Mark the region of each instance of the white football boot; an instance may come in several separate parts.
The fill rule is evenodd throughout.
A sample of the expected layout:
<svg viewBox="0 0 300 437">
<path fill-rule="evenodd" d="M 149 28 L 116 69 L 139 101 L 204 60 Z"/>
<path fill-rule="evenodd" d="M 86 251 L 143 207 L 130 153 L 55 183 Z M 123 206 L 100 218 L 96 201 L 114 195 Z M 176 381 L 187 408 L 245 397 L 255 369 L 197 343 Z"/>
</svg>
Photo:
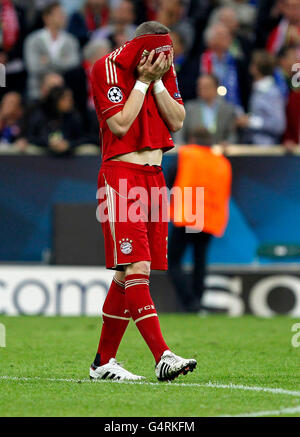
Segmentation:
<svg viewBox="0 0 300 437">
<path fill-rule="evenodd" d="M 90 380 L 109 380 L 122 381 L 126 380 L 127 381 L 134 381 L 146 379 L 142 376 L 135 375 L 125 369 L 112 357 L 107 364 L 100 366 L 95 366 L 93 363 L 90 368 Z"/>
<path fill-rule="evenodd" d="M 189 372 L 192 372 L 196 367 L 197 361 L 193 359 L 185 359 L 178 356 L 167 349 L 163 354 L 158 364 L 156 365 L 155 370 L 156 375 L 159 381 L 170 381 L 174 379 L 181 374 L 185 375 Z"/>
</svg>

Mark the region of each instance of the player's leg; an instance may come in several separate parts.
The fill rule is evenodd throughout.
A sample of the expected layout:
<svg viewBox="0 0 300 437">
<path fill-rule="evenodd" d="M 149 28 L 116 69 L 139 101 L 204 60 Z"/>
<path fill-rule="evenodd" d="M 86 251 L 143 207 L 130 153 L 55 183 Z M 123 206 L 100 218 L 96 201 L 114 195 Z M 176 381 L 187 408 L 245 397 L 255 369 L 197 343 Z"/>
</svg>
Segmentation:
<svg viewBox="0 0 300 437">
<path fill-rule="evenodd" d="M 192 359 L 184 359 L 176 355 L 170 351 L 163 337 L 156 309 L 150 294 L 149 288 L 150 262 L 138 262 L 132 264 L 125 269 L 125 286 L 127 306 L 136 325 L 152 353 L 156 363 L 156 376 L 160 381 L 171 380 L 182 374 L 186 374 L 191 371 L 196 367 L 196 361 Z"/>
<path fill-rule="evenodd" d="M 159 220 L 151 220 L 148 224 L 148 232 L 147 232 L 149 247 L 152 261 L 151 264 L 151 268 L 155 270 L 167 270 L 168 266 L 168 214 L 165 214 L 167 206 L 167 198 L 165 190 L 165 182 L 162 171 L 158 171 L 153 176 L 151 182 L 148 184 L 152 187 L 160 187 L 160 193 L 159 198 L 151 198 L 151 208 L 155 210 L 159 209 Z M 167 380 L 171 380 L 181 374 L 185 374 L 193 370 L 196 366 L 196 360 L 192 359 L 185 359 L 178 356 L 173 353 L 167 348 L 160 357 L 156 365 L 155 372 L 158 379 L 162 381 Z M 150 321 L 156 319 L 156 317 L 151 317 L 147 319 L 144 319 Z M 127 283 L 128 277 L 126 274 L 126 295 L 127 293 Z M 137 321 L 137 326 L 143 322 L 138 322 Z"/>
<path fill-rule="evenodd" d="M 101 333 L 98 349 L 94 363 L 97 366 L 103 365 L 109 362 L 110 358 L 115 358 L 120 343 L 130 320 L 130 314 L 126 307 L 125 296 L 125 291 L 124 272 L 116 272 L 104 303 L 102 311 L 102 319 L 103 321 Z"/>
<path fill-rule="evenodd" d="M 152 353 L 157 364 L 165 350 L 168 350 L 168 346 L 165 342 L 161 331 L 157 313 L 155 307 L 154 303 L 151 297 L 149 288 L 150 262 L 146 261 L 140 261 L 125 267 L 125 286 L 127 306 L 136 325 Z"/>
<path fill-rule="evenodd" d="M 124 272 L 116 272 L 102 309 L 102 316 L 103 322 L 98 350 L 93 364 L 91 365 L 90 374 L 91 379 L 105 379 L 132 380 L 141 379 L 141 377 L 132 374 L 121 367 L 115 360 L 118 348 L 130 320 L 130 314 L 126 306 L 125 291 Z"/>
<path fill-rule="evenodd" d="M 128 372 L 119 365 L 115 359 L 119 345 L 130 320 L 130 315 L 126 307 L 125 296 L 125 280 L 124 271 L 117 271 L 115 275 L 103 306 L 103 322 L 98 350 L 94 361 L 90 368 L 90 377 L 93 379 L 121 379 L 133 380 L 142 378 Z M 105 179 L 108 179 L 113 186 L 117 186 L 118 180 L 118 172 L 107 169 L 103 165 L 99 175 L 99 182 L 98 187 L 105 190 L 106 196 L 104 199 L 100 196 L 98 216 L 101 223 L 105 241 L 106 264 L 107 268 L 115 268 L 119 265 L 117 261 L 116 233 L 118 230 L 118 225 L 111 216 L 112 212 L 115 218 L 118 206 L 115 196 L 115 192 Z M 107 218 L 106 211 L 111 213 Z"/>
</svg>

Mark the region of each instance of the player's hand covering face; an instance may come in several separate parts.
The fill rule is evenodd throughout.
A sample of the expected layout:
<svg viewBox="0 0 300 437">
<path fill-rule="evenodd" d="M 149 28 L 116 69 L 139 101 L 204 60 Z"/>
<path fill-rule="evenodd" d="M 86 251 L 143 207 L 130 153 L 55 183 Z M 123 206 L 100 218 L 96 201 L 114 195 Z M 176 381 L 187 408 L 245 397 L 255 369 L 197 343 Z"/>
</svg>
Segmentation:
<svg viewBox="0 0 300 437">
<path fill-rule="evenodd" d="M 165 53 L 160 53 L 156 61 L 152 64 L 153 59 L 155 54 L 155 50 L 152 50 L 148 57 L 144 56 L 142 57 L 140 62 L 137 68 L 138 74 L 138 79 L 143 82 L 149 84 L 153 81 L 161 79 L 164 74 L 168 71 L 172 64 L 173 60 L 173 51 L 166 57 Z"/>
<path fill-rule="evenodd" d="M 172 48 L 170 53 L 166 56 L 166 62 L 165 67 L 163 73 L 161 77 L 169 70 L 173 63 L 174 54 L 173 53 L 173 48 Z"/>
</svg>

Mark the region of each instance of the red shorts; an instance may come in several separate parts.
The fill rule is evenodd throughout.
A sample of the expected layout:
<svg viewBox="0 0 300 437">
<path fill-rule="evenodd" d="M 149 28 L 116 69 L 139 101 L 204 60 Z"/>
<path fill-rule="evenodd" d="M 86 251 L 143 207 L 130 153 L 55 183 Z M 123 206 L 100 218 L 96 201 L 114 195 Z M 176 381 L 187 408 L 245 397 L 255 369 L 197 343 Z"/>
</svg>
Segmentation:
<svg viewBox="0 0 300 437">
<path fill-rule="evenodd" d="M 117 161 L 109 161 L 102 164 L 98 179 L 98 203 L 97 218 L 101 223 L 105 240 L 106 267 L 110 269 L 123 270 L 125 265 L 141 261 L 150 261 L 152 270 L 167 270 L 167 250 L 168 228 L 167 195 L 165 181 L 161 167 L 157 166 L 147 166 Z"/>
</svg>

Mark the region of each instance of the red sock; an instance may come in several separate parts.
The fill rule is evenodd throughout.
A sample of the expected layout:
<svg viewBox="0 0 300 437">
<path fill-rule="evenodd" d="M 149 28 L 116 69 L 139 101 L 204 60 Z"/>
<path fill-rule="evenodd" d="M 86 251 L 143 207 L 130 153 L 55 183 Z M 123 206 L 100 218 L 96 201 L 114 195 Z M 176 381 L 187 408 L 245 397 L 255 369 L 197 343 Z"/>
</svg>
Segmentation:
<svg viewBox="0 0 300 437">
<path fill-rule="evenodd" d="M 131 316 L 151 351 L 155 359 L 156 363 L 158 363 L 164 351 L 168 349 L 161 332 L 159 321 L 152 298 L 151 298 L 149 290 L 149 279 L 148 275 L 136 274 L 127 275 L 125 279 L 125 284 L 126 300 Z"/>
<path fill-rule="evenodd" d="M 98 353 L 95 360 L 95 365 L 105 365 L 111 358 L 115 358 L 118 348 L 129 322 L 130 318 L 130 313 L 126 307 L 125 290 L 125 283 L 114 278 L 111 285 L 102 309 L 102 313 L 103 322 L 100 340 L 98 349 Z"/>
</svg>

